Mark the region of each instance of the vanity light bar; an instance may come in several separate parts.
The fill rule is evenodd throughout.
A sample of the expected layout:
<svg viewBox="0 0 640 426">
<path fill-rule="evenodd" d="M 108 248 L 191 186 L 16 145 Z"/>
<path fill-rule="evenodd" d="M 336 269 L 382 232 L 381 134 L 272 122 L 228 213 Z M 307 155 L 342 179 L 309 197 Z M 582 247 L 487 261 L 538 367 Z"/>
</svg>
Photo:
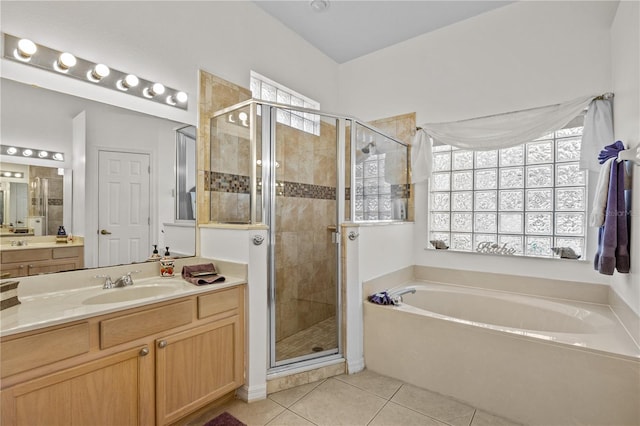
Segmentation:
<svg viewBox="0 0 640 426">
<path fill-rule="evenodd" d="M 23 178 L 24 176 L 22 172 L 6 171 L 0 170 L 0 177 L 11 178 Z"/>
<path fill-rule="evenodd" d="M 12 156 L 16 157 L 37 158 L 41 159 L 59 161 L 64 162 L 64 154 L 60 152 L 50 152 L 45 150 L 33 148 L 27 148 L 15 146 L 6 146 L 2 145 L 1 148 L 0 154 Z"/>
<path fill-rule="evenodd" d="M 166 105 L 184 110 L 188 110 L 188 96 L 185 92 L 174 89 L 152 81 L 143 79 L 132 74 L 113 69 L 103 63 L 95 63 L 78 57 L 69 52 L 59 51 L 33 42 L 27 39 L 22 39 L 3 32 L 3 58 L 53 72 L 124 93 Z"/>
</svg>

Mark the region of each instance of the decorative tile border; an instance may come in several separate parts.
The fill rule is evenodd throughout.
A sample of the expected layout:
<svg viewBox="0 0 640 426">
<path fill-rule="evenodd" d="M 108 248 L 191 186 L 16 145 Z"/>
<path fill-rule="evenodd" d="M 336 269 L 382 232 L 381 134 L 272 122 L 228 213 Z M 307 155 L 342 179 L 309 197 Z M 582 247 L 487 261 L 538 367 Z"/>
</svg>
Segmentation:
<svg viewBox="0 0 640 426">
<path fill-rule="evenodd" d="M 250 180 L 249 176 L 215 172 L 210 172 L 208 190 L 216 192 L 239 193 L 247 194 L 250 193 Z"/>
<path fill-rule="evenodd" d="M 286 197 L 309 198 L 315 199 L 336 200 L 336 188 L 325 186 L 284 181 L 279 183 L 284 183 L 284 192 L 282 195 Z"/>
<path fill-rule="evenodd" d="M 57 198 L 49 198 L 47 204 L 50 206 L 62 206 L 63 204 L 63 199 Z M 37 204 L 37 200 L 36 198 L 32 198 L 31 200 L 31 204 L 32 206 L 36 206 Z"/>
<path fill-rule="evenodd" d="M 332 187 L 294 182 L 284 181 L 277 181 L 277 196 L 302 198 L 321 199 L 331 200 L 336 198 L 336 188 Z M 216 192 L 239 193 L 246 194 L 250 193 L 250 177 L 248 176 L 215 172 L 210 172 L 208 178 L 205 174 L 205 190 Z M 258 192 L 261 192 L 261 181 L 259 178 L 258 183 Z"/>
</svg>

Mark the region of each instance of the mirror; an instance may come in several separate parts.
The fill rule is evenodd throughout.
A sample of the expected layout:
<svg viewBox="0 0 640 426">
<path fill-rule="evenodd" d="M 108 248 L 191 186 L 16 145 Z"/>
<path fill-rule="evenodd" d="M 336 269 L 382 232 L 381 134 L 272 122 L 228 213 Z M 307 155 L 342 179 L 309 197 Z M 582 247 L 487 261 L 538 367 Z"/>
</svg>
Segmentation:
<svg viewBox="0 0 640 426">
<path fill-rule="evenodd" d="M 39 236 L 56 235 L 58 228 L 63 225 L 64 205 L 64 186 L 65 182 L 64 169 L 52 167 L 6 163 L 0 163 L 0 224 L 4 225 L 0 230 L 0 236 Z M 72 200 L 68 199 L 67 204 Z"/>
<path fill-rule="evenodd" d="M 2 94 L 0 170 L 21 173 L 21 177 L 2 177 L 0 203 L 2 230 L 0 241 L 5 248 L 9 240 L 28 241 L 56 234 L 60 225 L 84 246 L 84 266 L 89 268 L 144 261 L 152 254 L 153 245 L 157 245 L 162 256 L 167 245 L 172 256 L 195 256 L 195 207 L 196 153 L 195 128 L 184 124 L 2 78 L 0 82 Z M 5 149 L 10 146 L 64 153 L 64 161 L 9 155 Z"/>
</svg>

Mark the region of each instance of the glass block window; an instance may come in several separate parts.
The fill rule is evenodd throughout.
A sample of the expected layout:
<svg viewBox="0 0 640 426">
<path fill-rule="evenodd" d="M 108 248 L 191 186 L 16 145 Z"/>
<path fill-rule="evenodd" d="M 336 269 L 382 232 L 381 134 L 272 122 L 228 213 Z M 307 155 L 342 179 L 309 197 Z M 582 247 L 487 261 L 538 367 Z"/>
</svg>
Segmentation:
<svg viewBox="0 0 640 426">
<path fill-rule="evenodd" d="M 485 151 L 464 150 L 444 145 L 433 147 L 433 174 L 430 186 L 429 211 L 429 240 L 443 240 L 451 251 L 480 251 L 477 247 L 492 247 L 496 253 L 538 257 L 554 257 L 551 247 L 571 247 L 579 256 L 584 254 L 586 229 L 586 173 L 578 167 L 583 126 L 579 117 L 570 126 L 523 145 L 499 150 Z"/>
<path fill-rule="evenodd" d="M 320 103 L 311 99 L 265 77 L 251 70 L 250 75 L 250 87 L 253 98 L 286 105 L 308 109 L 320 110 Z M 320 134 L 320 115 L 300 111 L 283 109 L 278 109 L 277 114 L 277 122 L 295 128 L 299 130 L 319 136 Z"/>
</svg>

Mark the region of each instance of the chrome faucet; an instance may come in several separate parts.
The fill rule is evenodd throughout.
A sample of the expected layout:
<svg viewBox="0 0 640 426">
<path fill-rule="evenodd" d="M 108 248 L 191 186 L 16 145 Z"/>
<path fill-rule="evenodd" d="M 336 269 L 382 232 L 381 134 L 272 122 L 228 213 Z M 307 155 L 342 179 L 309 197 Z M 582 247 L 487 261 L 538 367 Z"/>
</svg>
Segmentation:
<svg viewBox="0 0 640 426">
<path fill-rule="evenodd" d="M 114 287 L 123 287 L 130 286 L 134 284 L 133 280 L 131 276 L 132 273 L 136 273 L 139 271 L 131 271 L 133 272 L 129 272 L 126 274 L 117 279 L 114 283 Z"/>
<path fill-rule="evenodd" d="M 416 289 L 413 287 L 405 287 L 407 288 L 402 288 L 395 290 L 389 290 L 388 293 L 394 305 L 397 304 L 401 303 L 403 301 L 402 296 L 409 293 L 413 294 L 416 293 Z"/>
<path fill-rule="evenodd" d="M 103 285 L 103 289 L 110 289 L 114 287 L 114 284 L 110 276 L 108 275 L 96 275 L 95 278 L 105 278 L 105 281 Z"/>
</svg>

